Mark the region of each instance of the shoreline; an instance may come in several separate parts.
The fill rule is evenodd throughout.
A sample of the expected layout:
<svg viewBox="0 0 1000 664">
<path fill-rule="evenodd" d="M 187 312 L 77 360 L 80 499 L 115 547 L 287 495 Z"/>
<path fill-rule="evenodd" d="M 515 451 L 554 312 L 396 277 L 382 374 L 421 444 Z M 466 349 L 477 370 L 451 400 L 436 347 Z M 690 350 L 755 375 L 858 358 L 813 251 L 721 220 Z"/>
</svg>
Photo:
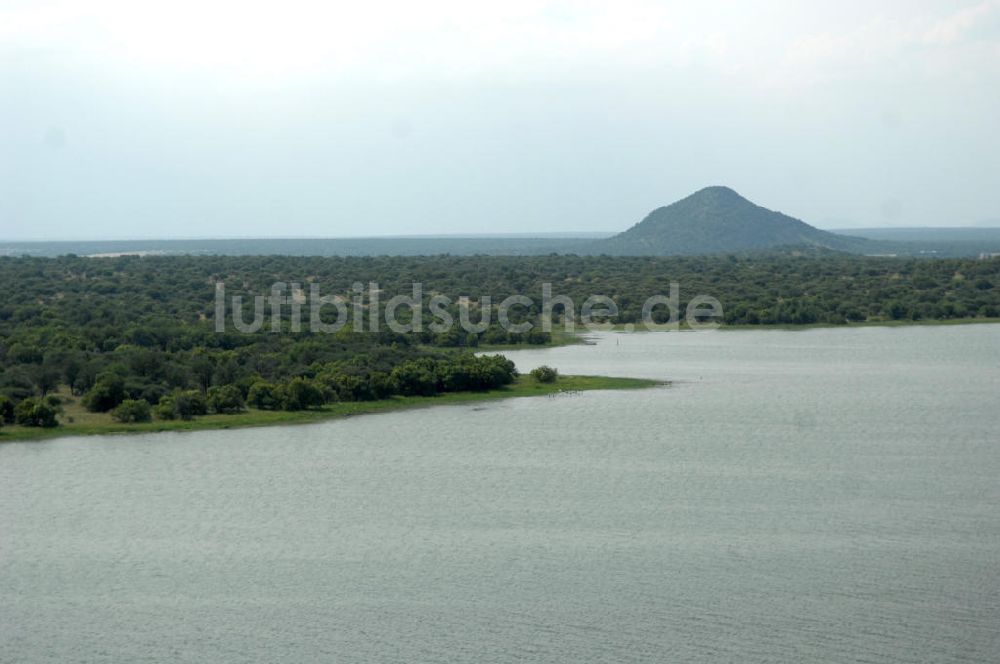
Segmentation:
<svg viewBox="0 0 1000 664">
<path fill-rule="evenodd" d="M 878 320 L 853 322 L 840 324 L 828 323 L 793 324 L 783 323 L 753 324 L 723 324 L 713 329 L 721 331 L 781 330 L 794 331 L 813 329 L 841 329 L 879 327 L 953 326 L 964 325 L 1000 324 L 1000 316 L 989 318 L 965 318 L 918 320 Z M 631 333 L 684 332 L 694 331 L 681 321 L 676 330 L 648 330 L 642 324 L 614 323 L 611 328 L 590 330 L 578 324 L 572 333 L 561 329 L 558 333 L 564 337 L 576 337 L 580 339 L 585 335 L 606 332 L 627 334 Z M 584 342 L 561 339 L 560 341 L 535 347 L 526 345 L 505 347 L 512 350 L 521 350 L 535 348 L 548 348 Z M 496 347 L 495 351 L 502 351 L 504 347 Z"/>
<path fill-rule="evenodd" d="M 668 385 L 669 382 L 648 379 L 573 375 L 559 376 L 555 383 L 540 383 L 527 375 L 521 375 L 514 384 L 499 389 L 482 392 L 454 392 L 433 396 L 399 396 L 381 400 L 362 402 L 336 402 L 317 409 L 297 411 L 277 411 L 249 409 L 241 413 L 226 415 L 213 414 L 198 416 L 191 420 L 156 420 L 144 423 L 126 424 L 114 422 L 108 413 L 88 413 L 85 422 L 67 422 L 53 428 L 39 428 L 8 425 L 0 429 L 0 444 L 10 442 L 26 442 L 78 436 L 139 434 L 173 431 L 195 431 L 307 424 L 349 417 L 447 405 L 457 405 L 514 398 L 547 396 L 585 391 L 639 389 Z M 78 403 L 70 404 L 75 414 L 82 411 Z"/>
<path fill-rule="evenodd" d="M 213 414 L 198 416 L 191 420 L 155 420 L 151 422 L 126 424 L 114 422 L 108 413 L 86 413 L 77 401 L 66 406 L 73 412 L 60 415 L 60 419 L 84 420 L 65 422 L 54 428 L 40 428 L 6 425 L 0 428 L 0 443 L 48 440 L 65 437 L 100 435 L 121 435 L 175 431 L 194 431 L 308 424 L 347 417 L 447 405 L 455 405 L 512 398 L 542 396 L 580 391 L 638 389 L 670 384 L 670 382 L 635 378 L 574 375 L 560 375 L 556 383 L 539 383 L 526 375 L 521 375 L 513 385 L 484 392 L 456 392 L 424 397 L 395 396 L 388 399 L 362 402 L 337 402 L 315 409 L 296 411 L 260 410 L 249 408 L 241 413 L 226 415 Z M 799 331 L 822 329 L 1000 324 L 1000 318 L 958 318 L 939 320 L 869 321 L 839 324 L 820 323 L 799 325 L 789 324 L 721 325 L 716 330 L 725 331 L 772 330 Z M 534 346 L 525 344 L 480 347 L 469 349 L 477 353 L 545 349 L 577 344 L 591 344 L 586 335 L 597 332 L 632 333 L 662 332 L 658 330 L 647 330 L 640 325 L 637 329 L 625 330 L 627 324 L 614 324 L 610 330 L 590 330 L 578 325 L 575 330 L 553 329 L 551 343 Z M 682 324 L 678 331 L 689 332 L 693 331 Z"/>
<path fill-rule="evenodd" d="M 797 324 L 770 324 L 748 325 L 744 324 L 719 326 L 719 330 L 738 330 L 771 329 L 789 330 L 858 328 L 879 327 L 907 327 L 940 326 L 976 325 L 987 324 L 1000 324 L 1000 318 L 955 318 L 953 319 L 906 320 L 869 321 L 864 321 L 839 324 L 825 323 Z"/>
</svg>

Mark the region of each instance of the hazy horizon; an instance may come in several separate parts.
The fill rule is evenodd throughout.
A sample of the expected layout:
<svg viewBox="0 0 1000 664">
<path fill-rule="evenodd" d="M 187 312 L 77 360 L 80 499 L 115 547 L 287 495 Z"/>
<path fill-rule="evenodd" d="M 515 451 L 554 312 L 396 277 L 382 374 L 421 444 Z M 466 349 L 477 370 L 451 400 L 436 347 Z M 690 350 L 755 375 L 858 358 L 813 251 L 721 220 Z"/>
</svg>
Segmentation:
<svg viewBox="0 0 1000 664">
<path fill-rule="evenodd" d="M 71 235 L 57 238 L 32 237 L 16 238 L 0 237 L 0 243 L 8 244 L 65 242 L 70 243 L 98 242 L 215 241 L 265 240 L 389 240 L 474 239 L 597 239 L 615 236 L 626 228 L 610 231 L 514 232 L 467 232 L 412 234 L 324 235 L 158 235 L 75 236 Z M 816 226 L 821 230 L 825 230 L 839 234 L 848 234 L 852 231 L 863 232 L 885 230 L 901 231 L 946 229 L 956 231 L 983 231 L 1000 230 L 1000 223 L 990 222 L 980 224 L 961 226 L 908 226 L 830 227 Z"/>
<path fill-rule="evenodd" d="M 755 203 L 826 229 L 909 227 L 994 227 L 1000 214 L 1000 132 L 1000 0 L 963 2 L 919 1 L 717 3 L 709 8 L 669 2 L 511 2 L 482 8 L 459 2 L 283 3 L 142 3 L 9 0 L 0 4 L 0 85 L 6 91 L 0 124 L 0 241 L 207 238 L 347 238 L 620 232 L 649 213 L 710 185 L 725 184 Z"/>
</svg>

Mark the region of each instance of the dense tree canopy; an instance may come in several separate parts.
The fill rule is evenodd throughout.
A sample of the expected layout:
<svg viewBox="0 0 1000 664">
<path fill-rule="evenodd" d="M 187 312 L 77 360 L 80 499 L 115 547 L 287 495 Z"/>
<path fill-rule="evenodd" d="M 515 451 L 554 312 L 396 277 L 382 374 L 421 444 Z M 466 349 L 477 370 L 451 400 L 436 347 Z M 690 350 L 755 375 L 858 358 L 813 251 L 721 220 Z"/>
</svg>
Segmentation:
<svg viewBox="0 0 1000 664">
<path fill-rule="evenodd" d="M 323 403 L 495 388 L 513 380 L 514 367 L 502 358 L 476 358 L 468 350 L 494 345 L 547 342 L 550 336 L 538 328 L 515 333 L 497 324 L 497 305 L 511 294 L 528 298 L 511 310 L 511 322 L 540 322 L 543 284 L 551 284 L 552 295 L 573 298 L 575 319 L 590 295 L 608 295 L 618 307 L 617 323 L 638 322 L 646 297 L 668 294 L 671 282 L 679 284 L 681 309 L 694 295 L 710 295 L 722 302 L 725 324 L 842 324 L 855 321 L 944 319 L 1000 316 L 1000 260 L 879 258 L 831 254 L 806 256 L 776 255 L 655 258 L 594 256 L 452 257 L 369 257 L 195 256 L 95 258 L 0 258 L 0 391 L 4 420 L 18 419 L 13 408 L 32 398 L 20 411 L 23 421 L 49 425 L 49 403 L 38 399 L 58 389 L 71 390 L 91 411 L 110 412 L 126 400 L 148 403 L 155 417 L 185 419 L 209 412 L 235 412 L 247 406 L 263 409 L 310 409 Z M 276 281 L 342 297 L 351 304 L 361 284 L 378 283 L 381 308 L 396 295 L 411 295 L 414 282 L 422 284 L 422 310 L 430 311 L 431 298 L 445 294 L 451 301 L 438 309 L 455 320 L 488 321 L 478 332 L 457 325 L 434 331 L 428 316 L 420 333 L 393 332 L 382 322 L 374 332 L 369 325 L 375 305 L 369 298 L 345 307 L 349 321 L 334 333 L 310 331 L 313 311 L 302 306 L 300 331 L 296 332 L 290 306 L 282 308 L 276 323 L 268 314 L 259 332 L 243 333 L 234 328 L 233 294 L 250 304 L 257 295 L 267 297 Z M 226 331 L 216 332 L 216 283 L 225 283 Z M 411 322 L 411 310 L 405 305 L 395 311 L 400 324 Z M 369 317 L 359 332 L 353 323 L 358 311 Z M 336 309 L 327 306 L 318 317 L 326 324 Z M 460 296 L 471 300 L 468 309 L 458 307 Z"/>
</svg>

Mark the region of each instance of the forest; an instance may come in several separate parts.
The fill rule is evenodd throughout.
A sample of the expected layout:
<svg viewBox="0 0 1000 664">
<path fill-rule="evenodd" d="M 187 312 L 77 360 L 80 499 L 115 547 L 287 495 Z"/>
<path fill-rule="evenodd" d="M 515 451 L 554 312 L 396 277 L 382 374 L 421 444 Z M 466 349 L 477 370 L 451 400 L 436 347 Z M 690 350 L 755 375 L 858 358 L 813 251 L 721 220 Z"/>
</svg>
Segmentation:
<svg viewBox="0 0 1000 664">
<path fill-rule="evenodd" d="M 522 344 L 548 344 L 553 337 L 540 329 L 543 284 L 551 284 L 553 295 L 571 297 L 577 305 L 593 294 L 609 296 L 619 308 L 614 323 L 638 322 L 646 297 L 667 294 L 671 282 L 679 284 L 682 304 L 695 295 L 710 295 L 723 303 L 724 325 L 843 325 L 867 322 L 994 318 L 1000 316 L 1000 260 L 887 258 L 832 255 L 782 255 L 675 257 L 546 256 L 310 257 L 266 256 L 193 256 L 0 258 L 0 420 L 30 426 L 56 426 L 62 399 L 76 399 L 93 412 L 109 412 L 119 422 L 193 418 L 202 414 L 239 412 L 247 408 L 293 410 L 316 408 L 330 402 L 375 400 L 397 395 L 423 395 L 492 389 L 512 382 L 517 376 L 513 363 L 498 355 L 475 355 L 472 351 Z M 409 295 L 414 283 L 421 283 L 424 300 L 443 294 L 456 302 L 462 295 L 479 304 L 491 297 L 490 323 L 480 332 L 469 332 L 456 325 L 447 330 L 398 333 L 381 326 L 376 332 L 347 325 L 332 334 L 309 331 L 310 308 L 301 311 L 305 324 L 296 332 L 287 309 L 279 323 L 252 333 L 216 329 L 216 285 L 224 282 L 227 296 L 266 296 L 275 282 L 322 286 L 322 293 L 352 297 L 358 284 L 378 283 L 383 304 L 394 295 Z M 527 295 L 527 303 L 512 312 L 513 321 L 536 324 L 529 332 L 512 332 L 499 325 L 493 310 L 505 297 Z M 447 309 L 458 320 L 459 310 L 453 302 Z M 570 313 L 557 307 L 556 317 Z"/>
</svg>

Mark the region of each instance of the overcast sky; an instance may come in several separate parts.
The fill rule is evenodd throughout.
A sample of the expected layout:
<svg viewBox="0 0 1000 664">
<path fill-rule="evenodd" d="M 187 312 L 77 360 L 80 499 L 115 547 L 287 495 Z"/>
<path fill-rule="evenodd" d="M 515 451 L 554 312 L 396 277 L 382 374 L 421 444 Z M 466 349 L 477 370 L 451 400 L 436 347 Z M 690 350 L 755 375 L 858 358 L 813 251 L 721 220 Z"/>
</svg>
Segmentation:
<svg viewBox="0 0 1000 664">
<path fill-rule="evenodd" d="M 0 0 L 0 239 L 311 236 L 623 230 L 652 210 L 708 185 L 727 184 L 752 200 L 822 227 L 971 225 L 1000 217 L 1000 1 L 871 0 L 734 2 L 540 1 L 315 2 L 72 0 Z"/>
</svg>

